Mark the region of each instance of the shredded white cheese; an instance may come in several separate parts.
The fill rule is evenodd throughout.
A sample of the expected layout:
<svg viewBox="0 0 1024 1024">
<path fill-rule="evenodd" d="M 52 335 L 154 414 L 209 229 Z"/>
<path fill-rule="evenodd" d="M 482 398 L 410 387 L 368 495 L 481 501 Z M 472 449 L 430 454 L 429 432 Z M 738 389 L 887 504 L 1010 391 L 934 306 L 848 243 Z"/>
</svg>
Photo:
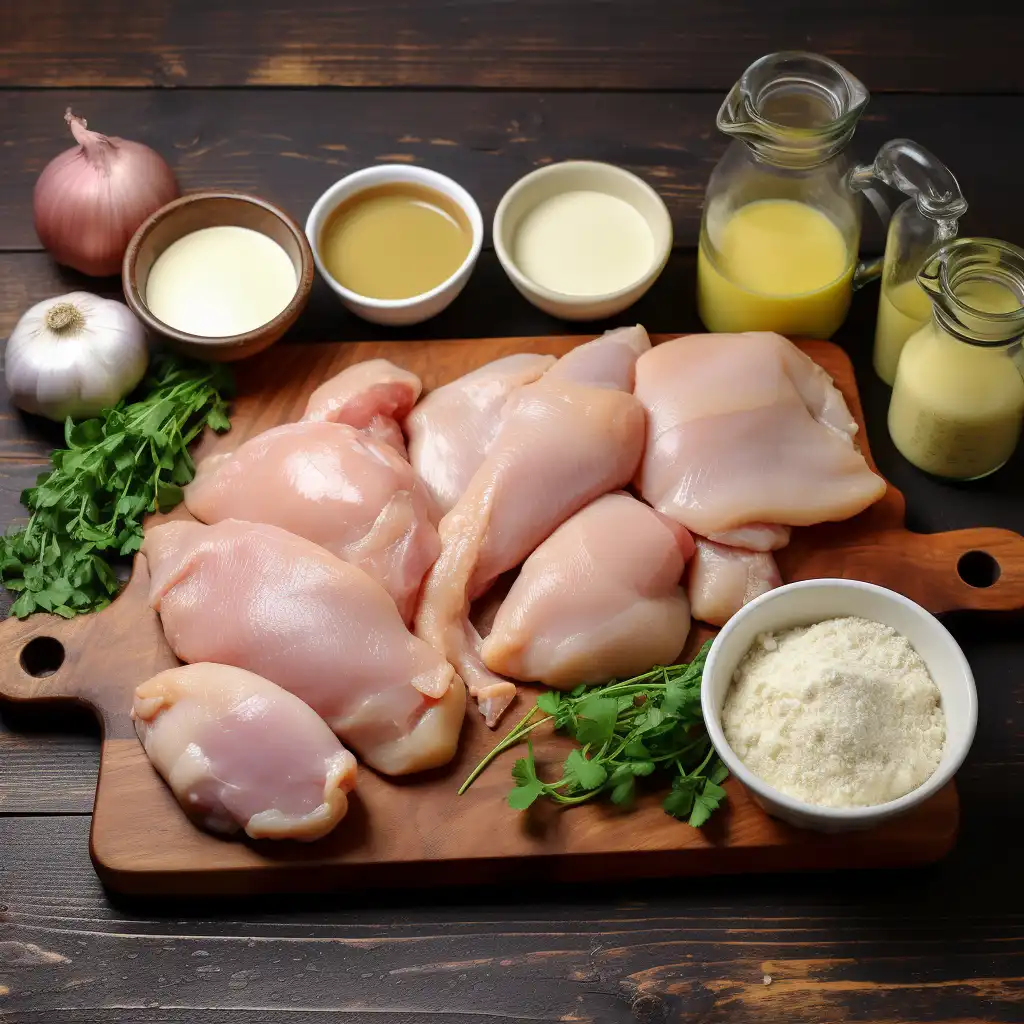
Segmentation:
<svg viewBox="0 0 1024 1024">
<path fill-rule="evenodd" d="M 759 637 L 737 667 L 723 707 L 722 722 L 725 737 L 744 765 L 779 791 L 811 804 L 829 807 L 871 806 L 893 800 L 919 787 L 935 772 L 944 749 L 946 728 L 939 692 L 922 659 L 906 638 L 887 625 L 857 617 L 842 617 Z"/>
</svg>

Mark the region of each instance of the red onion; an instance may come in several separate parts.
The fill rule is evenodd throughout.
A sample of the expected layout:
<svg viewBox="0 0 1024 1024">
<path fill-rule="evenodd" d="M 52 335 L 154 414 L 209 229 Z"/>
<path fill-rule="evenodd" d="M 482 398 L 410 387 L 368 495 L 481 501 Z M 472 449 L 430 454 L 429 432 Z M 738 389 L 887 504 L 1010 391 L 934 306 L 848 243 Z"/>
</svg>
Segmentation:
<svg viewBox="0 0 1024 1024">
<path fill-rule="evenodd" d="M 33 200 L 35 227 L 43 246 L 61 263 L 94 277 L 119 273 L 127 244 L 138 227 L 151 214 L 180 194 L 172 169 L 158 153 L 143 144 L 87 130 L 87 121 L 73 114 L 69 107 L 64 117 L 79 145 L 60 154 L 47 165 L 36 183 Z"/>
</svg>

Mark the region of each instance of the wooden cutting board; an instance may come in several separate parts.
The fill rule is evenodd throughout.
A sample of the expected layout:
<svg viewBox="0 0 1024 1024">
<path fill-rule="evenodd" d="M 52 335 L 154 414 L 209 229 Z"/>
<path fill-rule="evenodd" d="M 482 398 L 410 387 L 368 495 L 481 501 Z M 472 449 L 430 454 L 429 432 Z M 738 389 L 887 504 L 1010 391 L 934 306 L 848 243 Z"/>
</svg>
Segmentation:
<svg viewBox="0 0 1024 1024">
<path fill-rule="evenodd" d="M 67 621 L 43 614 L 0 624 L 0 695 L 17 700 L 76 700 L 94 709 L 104 728 L 90 850 L 98 872 L 110 888 L 135 893 L 230 893 L 388 885 L 430 885 L 516 878 L 585 880 L 665 875 L 907 865 L 936 861 L 953 846 L 958 822 L 958 800 L 952 783 L 915 812 L 871 831 L 834 836 L 799 831 L 767 817 L 731 779 L 728 804 L 701 832 L 667 817 L 652 793 L 628 813 L 592 803 L 564 811 L 544 806 L 522 815 L 505 804 L 515 752 L 505 752 L 461 798 L 455 792 L 471 768 L 528 705 L 521 698 L 493 734 L 471 706 L 457 758 L 446 768 L 403 780 L 387 780 L 364 768 L 348 816 L 330 837 L 310 845 L 218 839 L 193 827 L 145 756 L 129 718 L 133 687 L 176 661 L 164 639 L 157 616 L 146 604 L 148 573 L 140 557 L 126 591 L 105 611 Z M 897 589 L 937 613 L 961 609 L 1009 610 L 1024 606 L 1024 537 L 1001 529 L 975 529 L 925 536 L 905 530 L 903 496 L 891 486 L 882 501 L 851 521 L 794 531 L 793 541 L 778 558 L 785 580 L 826 576 L 857 578 Z M 314 386 L 352 362 L 382 356 L 419 374 L 429 390 L 499 356 L 525 350 L 561 354 L 586 338 L 552 337 L 427 342 L 387 342 L 277 347 L 238 367 L 239 391 L 229 435 L 204 440 L 198 456 L 230 449 L 272 425 L 296 419 Z M 864 428 L 852 367 L 844 352 L 828 342 L 806 342 L 800 346 L 831 374 Z M 538 760 L 556 763 L 563 741 L 553 737 L 536 741 Z M 694 629 L 688 649 L 692 651 L 711 631 Z M 958 575 L 958 566 L 973 581 L 994 583 L 972 587 Z"/>
</svg>

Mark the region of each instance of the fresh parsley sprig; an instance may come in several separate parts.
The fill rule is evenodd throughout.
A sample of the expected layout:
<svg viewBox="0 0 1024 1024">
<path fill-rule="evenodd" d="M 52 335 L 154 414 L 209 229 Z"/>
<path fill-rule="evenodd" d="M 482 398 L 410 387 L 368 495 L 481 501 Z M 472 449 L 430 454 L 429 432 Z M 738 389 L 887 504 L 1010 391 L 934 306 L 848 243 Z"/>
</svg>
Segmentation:
<svg viewBox="0 0 1024 1024">
<path fill-rule="evenodd" d="M 65 422 L 65 447 L 51 455 L 53 468 L 22 493 L 21 500 L 32 514 L 26 527 L 0 538 L 0 584 L 19 595 L 10 612 L 20 618 L 40 609 L 68 618 L 107 606 L 121 586 L 108 557 L 128 556 L 142 545 L 142 522 L 147 513 L 170 510 L 182 500 L 182 487 L 193 479 L 195 467 L 187 446 L 208 426 L 217 431 L 229 430 L 227 399 L 232 389 L 231 373 L 225 366 L 188 362 L 165 354 L 156 356 L 143 386 L 145 397 L 130 403 L 123 400 L 91 420 Z"/>
<path fill-rule="evenodd" d="M 690 663 L 656 668 L 642 675 L 592 688 L 581 686 L 567 693 L 546 690 L 527 714 L 474 769 L 459 790 L 460 796 L 499 754 L 526 739 L 528 755 L 516 761 L 512 771 L 515 786 L 507 798 L 511 807 L 522 811 L 544 796 L 562 805 L 576 805 L 606 793 L 616 805 L 628 805 L 635 797 L 636 779 L 664 771 L 671 775 L 671 790 L 663 802 L 665 812 L 700 828 L 727 796 L 721 784 L 729 775 L 704 732 L 700 704 L 701 678 L 710 640 Z M 580 744 L 565 757 L 560 778 L 548 783 L 538 776 L 530 733 L 548 723 Z"/>
</svg>

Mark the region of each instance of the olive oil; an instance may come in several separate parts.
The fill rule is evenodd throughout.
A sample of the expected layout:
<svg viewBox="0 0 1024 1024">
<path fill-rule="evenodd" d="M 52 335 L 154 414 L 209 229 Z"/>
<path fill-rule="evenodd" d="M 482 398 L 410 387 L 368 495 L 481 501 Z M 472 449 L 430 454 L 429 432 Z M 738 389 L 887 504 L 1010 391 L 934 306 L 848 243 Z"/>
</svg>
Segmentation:
<svg viewBox="0 0 1024 1024">
<path fill-rule="evenodd" d="M 466 258 L 472 246 L 472 229 L 466 214 L 456 202 L 440 192 L 415 183 L 398 181 L 366 189 L 347 198 L 335 209 L 323 228 L 319 241 L 320 255 L 329 273 L 339 284 L 360 296 L 376 299 L 407 299 L 430 291 L 454 275 Z"/>
</svg>

